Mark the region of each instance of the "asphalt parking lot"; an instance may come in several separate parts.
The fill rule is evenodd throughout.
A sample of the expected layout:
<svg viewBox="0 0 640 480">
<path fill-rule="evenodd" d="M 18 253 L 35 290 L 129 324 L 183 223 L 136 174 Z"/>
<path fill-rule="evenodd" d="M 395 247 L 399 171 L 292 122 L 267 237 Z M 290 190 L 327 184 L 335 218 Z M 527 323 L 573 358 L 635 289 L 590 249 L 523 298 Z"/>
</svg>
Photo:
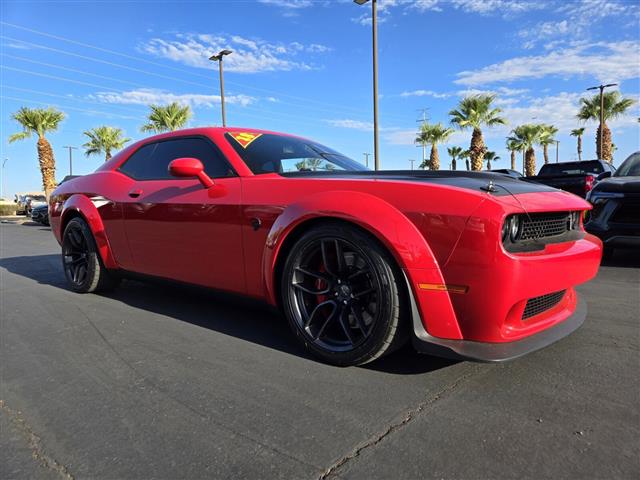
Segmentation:
<svg viewBox="0 0 640 480">
<path fill-rule="evenodd" d="M 2 296 L 0 334 L 0 478 L 192 479 L 199 478 L 515 478 L 640 478 L 640 259 L 617 255 L 592 282 L 578 288 L 588 302 L 589 315 L 581 330 L 553 346 L 507 364 L 492 365 L 442 360 L 404 350 L 366 367 L 342 369 L 315 362 L 298 347 L 282 318 L 257 306 L 200 291 L 128 281 L 109 295 L 78 295 L 66 290 L 57 245 L 48 228 L 31 224 L 1 224 L 0 229 L 0 290 Z"/>
</svg>

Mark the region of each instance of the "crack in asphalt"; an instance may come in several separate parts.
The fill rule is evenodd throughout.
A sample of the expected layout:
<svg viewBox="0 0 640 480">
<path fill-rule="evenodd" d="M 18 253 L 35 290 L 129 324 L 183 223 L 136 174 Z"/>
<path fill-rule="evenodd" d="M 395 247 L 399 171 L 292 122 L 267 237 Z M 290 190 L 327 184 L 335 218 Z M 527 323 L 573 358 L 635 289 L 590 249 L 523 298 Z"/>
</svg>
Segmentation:
<svg viewBox="0 0 640 480">
<path fill-rule="evenodd" d="M 394 432 L 399 430 L 411 422 L 415 417 L 423 412 L 438 401 L 451 393 L 481 368 L 481 365 L 475 365 L 471 371 L 462 375 L 431 396 L 421 402 L 415 407 L 407 411 L 401 419 L 389 425 L 382 431 L 377 433 L 358 445 L 348 453 L 340 458 L 330 466 L 323 471 L 317 480 L 325 480 L 337 474 L 337 471 L 343 467 L 349 462 L 359 456 L 362 452 L 379 444 L 387 437 Z"/>
<path fill-rule="evenodd" d="M 25 435 L 28 440 L 28 446 L 31 451 L 33 459 L 49 470 L 57 474 L 62 478 L 66 480 L 74 480 L 73 476 L 65 466 L 46 453 L 40 437 L 34 432 L 29 424 L 25 420 L 20 412 L 12 409 L 7 406 L 4 401 L 0 399 L 0 411 L 5 412 L 8 416 L 10 421 Z"/>
</svg>

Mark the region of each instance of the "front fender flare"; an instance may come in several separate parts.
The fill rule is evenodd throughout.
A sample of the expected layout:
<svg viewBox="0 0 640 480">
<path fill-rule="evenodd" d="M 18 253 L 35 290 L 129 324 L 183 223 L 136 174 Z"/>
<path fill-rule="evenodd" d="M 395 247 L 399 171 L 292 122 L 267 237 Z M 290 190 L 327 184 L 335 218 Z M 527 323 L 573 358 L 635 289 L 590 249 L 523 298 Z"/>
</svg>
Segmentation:
<svg viewBox="0 0 640 480">
<path fill-rule="evenodd" d="M 112 252 L 96 203 L 102 201 L 107 201 L 98 197 L 90 198 L 81 194 L 74 194 L 65 200 L 63 204 L 60 216 L 60 237 L 64 232 L 64 227 L 71 216 L 80 215 L 87 223 L 92 232 L 94 238 L 101 258 L 104 265 L 107 269 L 117 269 L 118 267 Z"/>
<path fill-rule="evenodd" d="M 375 196 L 366 193 L 349 191 L 331 191 L 314 194 L 286 207 L 273 224 L 267 238 L 262 268 L 267 297 L 272 304 L 278 304 L 276 269 L 281 249 L 287 238 L 300 226 L 310 220 L 321 218 L 345 220 L 359 226 L 373 235 L 386 247 L 409 278 L 409 286 L 414 294 L 418 282 L 445 284 L 437 261 L 425 238 L 411 221 L 403 213 L 387 202 Z M 433 292 L 433 305 L 421 302 L 420 309 L 422 323 L 426 329 L 430 323 L 429 331 L 453 338 L 459 338 L 460 332 L 450 299 L 446 292 Z"/>
</svg>

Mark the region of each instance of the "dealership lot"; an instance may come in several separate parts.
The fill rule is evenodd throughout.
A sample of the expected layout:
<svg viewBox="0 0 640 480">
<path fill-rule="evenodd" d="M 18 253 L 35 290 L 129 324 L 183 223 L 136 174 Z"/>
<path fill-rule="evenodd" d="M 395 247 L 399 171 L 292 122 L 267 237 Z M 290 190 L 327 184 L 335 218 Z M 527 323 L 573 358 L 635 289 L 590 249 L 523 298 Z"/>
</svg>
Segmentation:
<svg viewBox="0 0 640 480">
<path fill-rule="evenodd" d="M 76 295 L 65 289 L 58 247 L 48 228 L 29 224 L 0 224 L 0 286 L 2 298 L 0 333 L 0 478 L 202 478 L 206 477 L 365 478 L 637 478 L 640 474 L 640 352 L 640 259 L 618 254 L 591 283 L 578 288 L 589 304 L 589 315 L 582 329 L 553 346 L 508 364 L 492 365 L 449 361 L 416 354 L 407 349 L 364 368 L 341 369 L 317 363 L 298 348 L 283 318 L 256 305 L 191 289 L 126 281 L 119 290 L 107 295 Z"/>
</svg>

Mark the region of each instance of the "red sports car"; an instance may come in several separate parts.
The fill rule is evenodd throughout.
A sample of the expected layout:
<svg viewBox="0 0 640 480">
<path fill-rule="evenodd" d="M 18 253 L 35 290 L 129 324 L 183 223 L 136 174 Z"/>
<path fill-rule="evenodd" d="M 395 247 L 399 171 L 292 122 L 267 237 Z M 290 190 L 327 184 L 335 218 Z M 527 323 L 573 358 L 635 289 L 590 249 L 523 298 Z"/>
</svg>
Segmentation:
<svg viewBox="0 0 640 480">
<path fill-rule="evenodd" d="M 252 129 L 202 128 L 162 134 L 130 145 L 93 173 L 63 183 L 50 198 L 51 227 L 61 246 L 64 270 L 71 288 L 82 293 L 114 287 L 121 277 L 131 273 L 174 280 L 255 297 L 283 310 L 301 344 L 321 359 L 339 365 L 362 365 L 394 350 L 411 338 L 418 351 L 490 361 L 511 359 L 553 343 L 581 326 L 587 310 L 573 287 L 594 277 L 601 258 L 601 241 L 583 230 L 582 213 L 591 206 L 575 195 L 500 174 L 444 171 L 371 171 L 331 149 L 300 137 Z"/>
</svg>

